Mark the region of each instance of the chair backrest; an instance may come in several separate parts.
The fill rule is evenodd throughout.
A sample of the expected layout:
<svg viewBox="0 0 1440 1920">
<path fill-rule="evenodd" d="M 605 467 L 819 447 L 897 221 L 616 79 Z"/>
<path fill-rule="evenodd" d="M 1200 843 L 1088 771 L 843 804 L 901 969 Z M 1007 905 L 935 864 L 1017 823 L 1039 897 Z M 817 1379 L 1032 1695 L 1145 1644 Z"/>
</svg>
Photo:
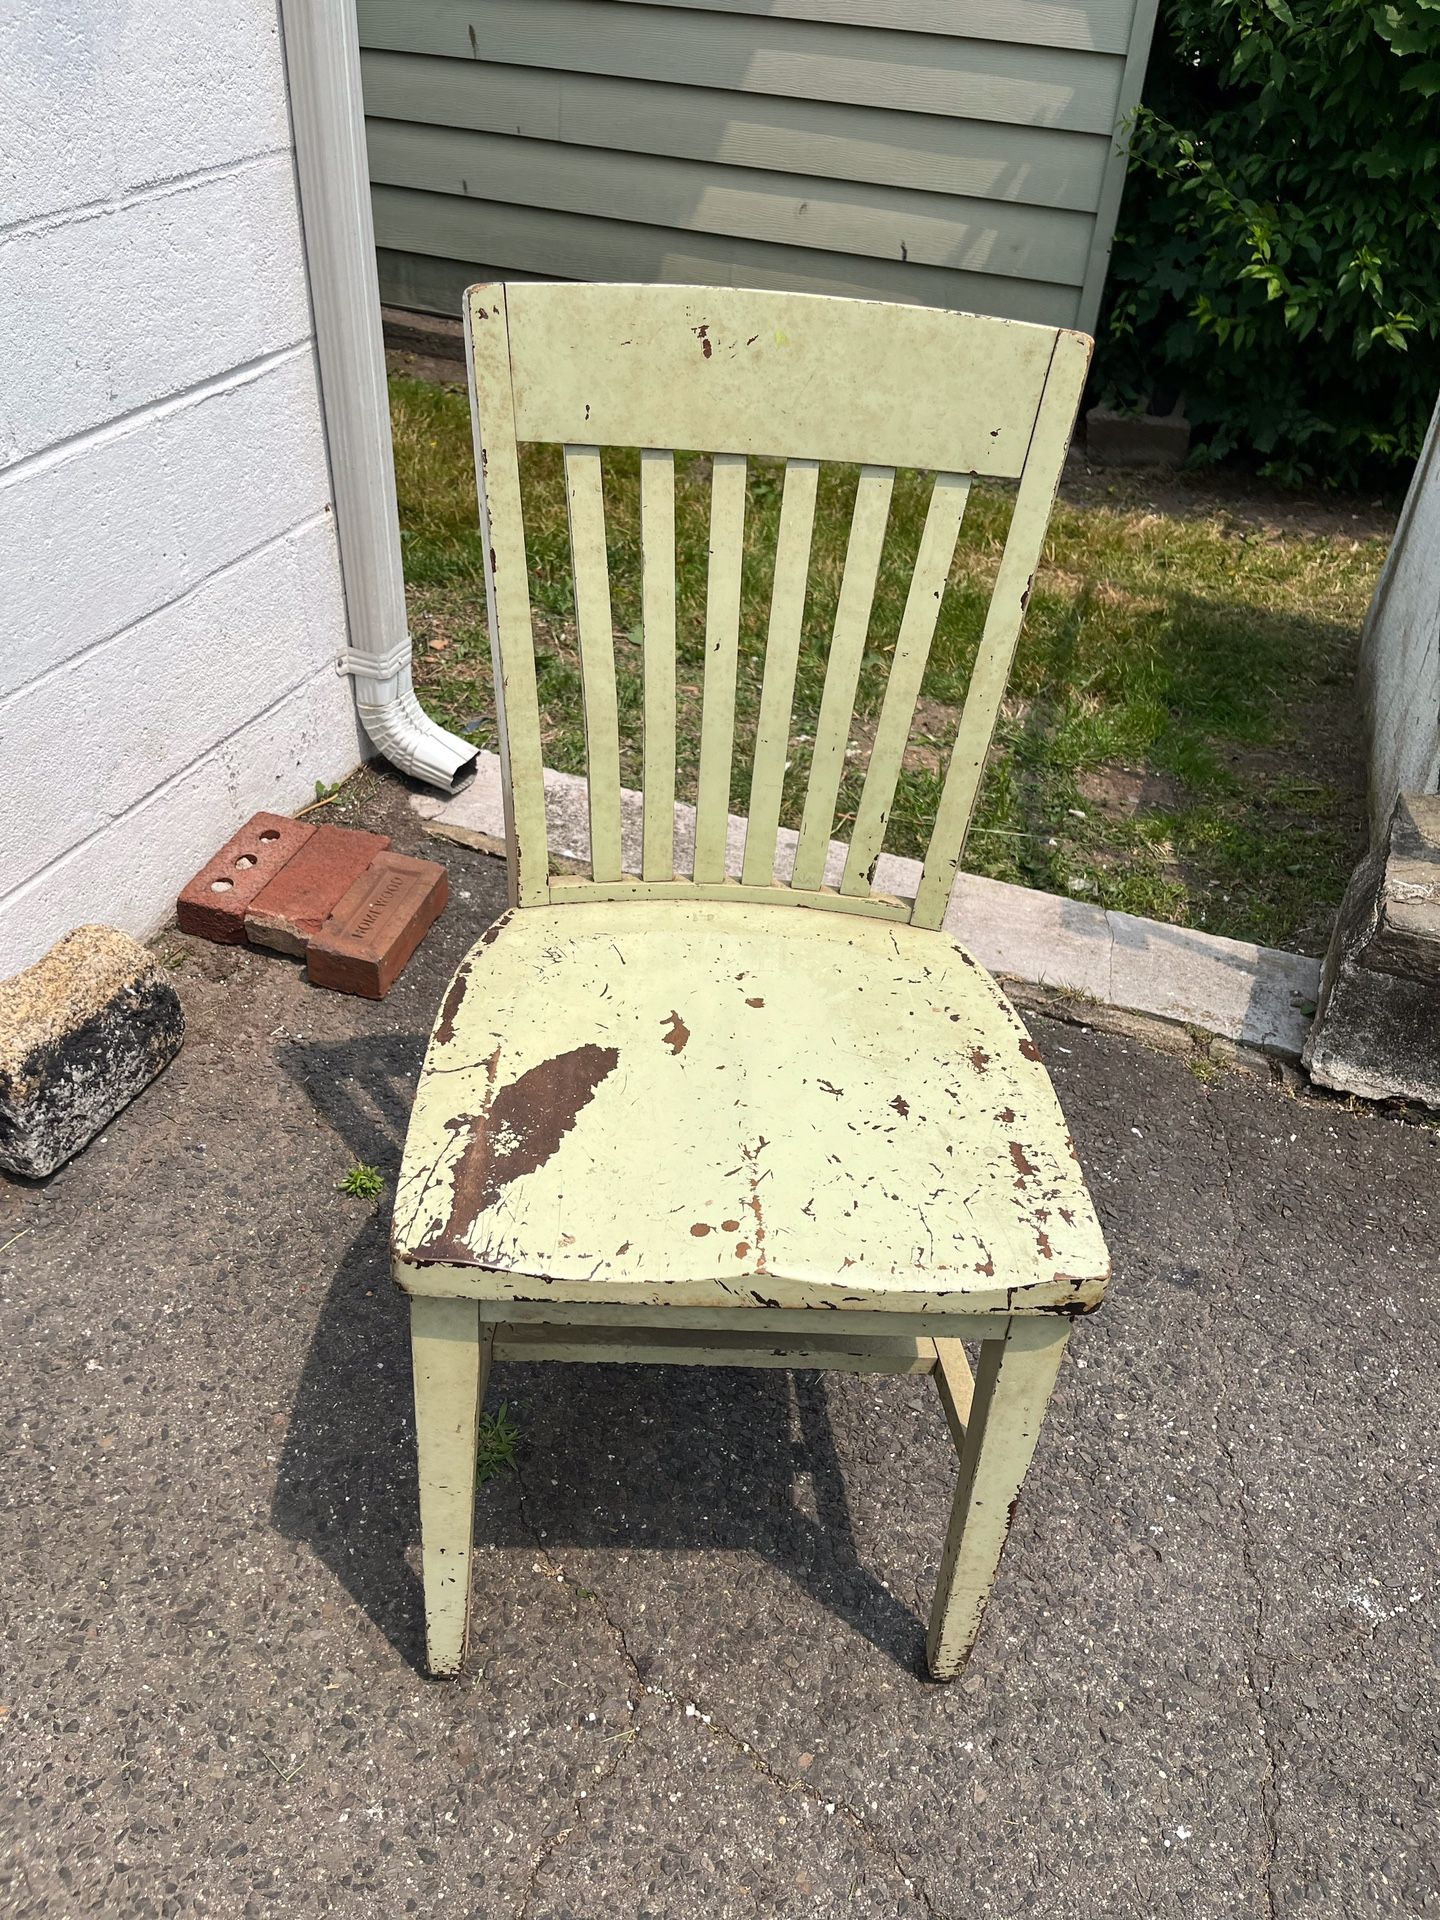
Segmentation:
<svg viewBox="0 0 1440 1920">
<path fill-rule="evenodd" d="M 938 927 L 957 871 L 1080 397 L 1092 342 L 1075 332 L 939 310 L 790 293 L 672 286 L 520 283 L 471 287 L 466 319 L 512 898 L 519 906 L 563 900 L 679 897 L 772 901 L 884 914 Z M 979 476 L 1020 482 L 913 907 L 871 890 L 970 485 Z M 550 876 L 518 446 L 535 441 L 563 447 L 583 697 L 591 844 L 588 877 Z M 793 866 L 783 882 L 775 877 L 776 849 L 820 463 L 861 465 Z M 600 449 L 641 450 L 644 839 L 636 875 L 622 870 L 620 744 Z M 838 889 L 823 878 L 897 466 L 934 470 L 933 486 Z M 674 449 L 712 455 L 709 555 L 693 873 L 674 873 L 676 591 Z M 725 877 L 732 767 L 747 455 L 786 457 L 742 873 Z"/>
</svg>

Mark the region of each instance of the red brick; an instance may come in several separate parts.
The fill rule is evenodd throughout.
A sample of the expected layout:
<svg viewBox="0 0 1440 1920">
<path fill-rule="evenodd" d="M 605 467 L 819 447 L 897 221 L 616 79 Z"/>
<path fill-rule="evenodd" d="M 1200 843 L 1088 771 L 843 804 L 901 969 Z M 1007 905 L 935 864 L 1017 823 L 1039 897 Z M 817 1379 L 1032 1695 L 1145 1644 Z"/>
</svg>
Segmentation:
<svg viewBox="0 0 1440 1920">
<path fill-rule="evenodd" d="M 351 887 L 307 950 L 309 980 L 318 985 L 374 999 L 383 998 L 448 901 L 448 877 L 442 864 L 387 852 L 378 855 L 368 870 Z"/>
<path fill-rule="evenodd" d="M 245 912 L 245 931 L 250 943 L 301 956 L 353 884 L 391 843 L 389 836 L 318 823 L 312 837 L 255 896 Z"/>
<path fill-rule="evenodd" d="M 245 943 L 245 911 L 261 890 L 317 831 L 310 824 L 263 811 L 252 817 L 184 887 L 177 899 L 177 917 L 180 930 L 223 944 Z"/>
</svg>

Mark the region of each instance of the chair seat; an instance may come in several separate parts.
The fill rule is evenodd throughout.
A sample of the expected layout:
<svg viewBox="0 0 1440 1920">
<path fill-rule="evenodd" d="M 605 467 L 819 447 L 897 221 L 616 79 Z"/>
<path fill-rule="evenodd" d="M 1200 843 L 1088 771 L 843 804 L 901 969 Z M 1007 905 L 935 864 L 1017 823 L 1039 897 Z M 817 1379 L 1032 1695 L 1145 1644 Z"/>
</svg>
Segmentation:
<svg viewBox="0 0 1440 1920">
<path fill-rule="evenodd" d="M 1106 1249 L 1057 1101 L 1027 1030 L 993 980 L 950 936 L 860 914 L 686 900 L 580 904 L 515 910 L 483 935 L 452 981 L 422 1070 L 397 1191 L 394 1231 L 395 1276 L 409 1291 L 515 1302 L 608 1302 L 689 1308 L 806 1307 L 936 1313 L 1044 1309 L 1082 1311 L 1098 1303 L 1109 1270 Z"/>
</svg>

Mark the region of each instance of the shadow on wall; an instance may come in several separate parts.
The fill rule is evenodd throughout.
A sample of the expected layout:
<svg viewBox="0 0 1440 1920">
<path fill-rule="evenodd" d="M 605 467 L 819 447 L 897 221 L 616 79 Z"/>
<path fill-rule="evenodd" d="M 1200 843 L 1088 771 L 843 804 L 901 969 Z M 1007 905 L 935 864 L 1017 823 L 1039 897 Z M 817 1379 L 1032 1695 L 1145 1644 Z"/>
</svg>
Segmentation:
<svg viewBox="0 0 1440 1920">
<path fill-rule="evenodd" d="M 923 1624 L 860 1563 L 821 1375 L 763 1370 L 551 1365 L 496 1367 L 486 1404 L 507 1402 L 524 1438 L 519 1477 L 505 1474 L 481 1489 L 477 1516 L 476 1607 L 483 1607 L 489 1551 L 565 1548 L 754 1551 L 768 1556 L 808 1593 L 909 1671 L 923 1667 Z M 407 1662 L 423 1665 L 423 1599 L 417 1574 L 419 1529 L 406 1305 L 388 1272 L 388 1213 L 376 1212 L 347 1249 L 320 1313 L 281 1453 L 271 1520 L 284 1535 L 309 1545 Z M 423 1038 L 409 1034 L 360 1038 L 333 1044 L 290 1042 L 282 1062 L 359 1158 L 392 1171 L 398 1164 Z M 814 1516 L 796 1504 L 799 1477 L 809 1479 Z"/>
</svg>

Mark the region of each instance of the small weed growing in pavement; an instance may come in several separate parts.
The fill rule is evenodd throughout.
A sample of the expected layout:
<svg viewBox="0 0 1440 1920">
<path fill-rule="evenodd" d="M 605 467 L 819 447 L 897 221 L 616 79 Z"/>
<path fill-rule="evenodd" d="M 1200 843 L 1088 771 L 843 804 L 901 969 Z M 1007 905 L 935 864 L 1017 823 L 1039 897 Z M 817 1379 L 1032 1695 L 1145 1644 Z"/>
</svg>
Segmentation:
<svg viewBox="0 0 1440 1920">
<path fill-rule="evenodd" d="M 479 1424 L 477 1451 L 477 1481 L 482 1484 L 495 1477 L 504 1470 L 514 1471 L 520 1436 L 520 1431 L 509 1417 L 507 1404 L 502 1403 L 493 1415 L 482 1413 Z"/>
<path fill-rule="evenodd" d="M 347 782 L 343 780 L 328 784 L 318 777 L 315 783 L 315 798 L 297 811 L 296 818 L 301 818 L 319 809 L 335 805 L 342 800 L 342 790 Z"/>
<path fill-rule="evenodd" d="M 373 1166 L 358 1162 L 351 1166 L 337 1185 L 337 1191 L 352 1197 L 373 1200 L 379 1196 L 384 1185 L 379 1170 Z"/>
</svg>

